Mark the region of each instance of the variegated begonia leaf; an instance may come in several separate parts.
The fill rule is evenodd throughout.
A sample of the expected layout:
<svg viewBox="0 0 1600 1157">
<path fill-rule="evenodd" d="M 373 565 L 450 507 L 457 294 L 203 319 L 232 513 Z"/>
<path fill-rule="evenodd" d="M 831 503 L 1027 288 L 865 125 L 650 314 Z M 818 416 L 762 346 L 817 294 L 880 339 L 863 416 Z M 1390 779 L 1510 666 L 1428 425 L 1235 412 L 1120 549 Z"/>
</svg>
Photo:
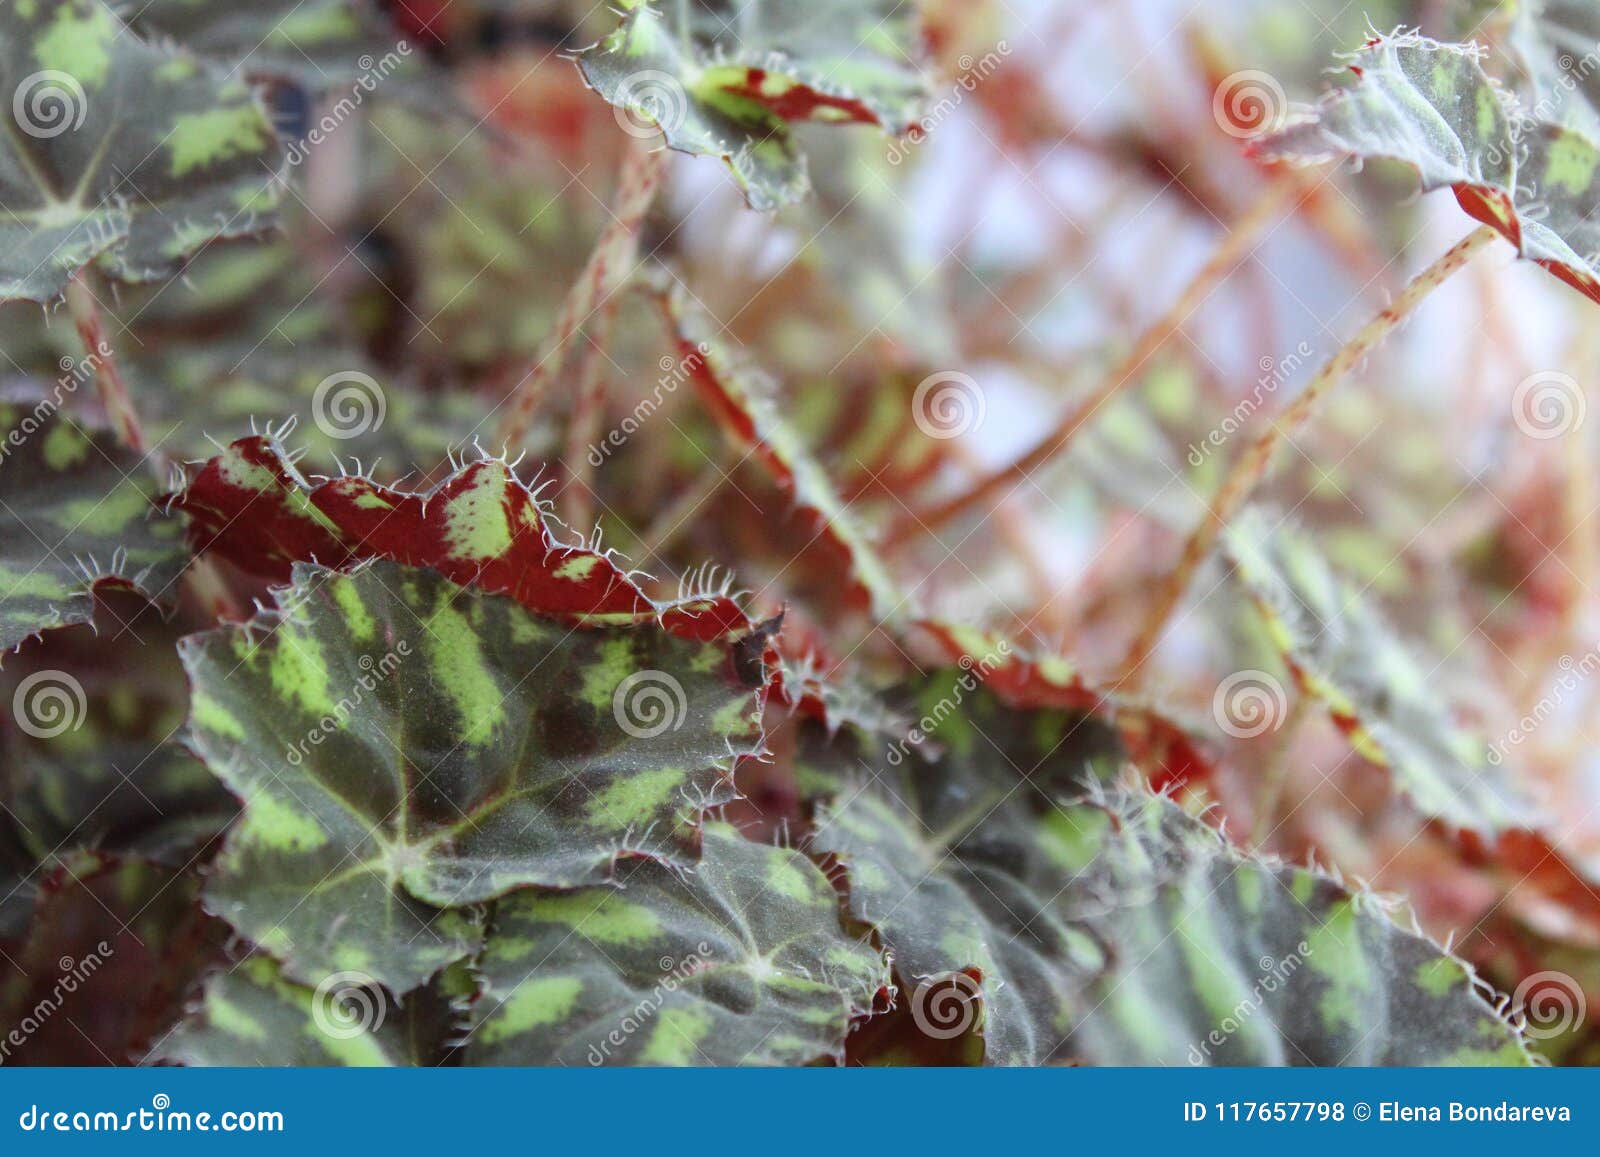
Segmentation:
<svg viewBox="0 0 1600 1157">
<path fill-rule="evenodd" d="M 201 849 L 224 829 L 237 810 L 230 794 L 177 740 L 187 712 L 187 685 L 175 650 L 176 627 L 159 621 L 156 609 L 121 620 L 119 606 L 109 608 L 99 636 L 73 632 L 55 634 L 9 661 L 0 676 L 0 747 L 0 828 L 26 852 L 22 882 L 34 882 L 69 850 L 84 849 L 135 857 L 178 868 L 192 865 Z M 0 911 L 5 907 L 4 892 L 13 885 L 0 882 Z"/>
<path fill-rule="evenodd" d="M 1595 55 L 1600 42 L 1600 11 L 1588 0 L 1517 0 L 1512 4 L 1494 3 L 1494 8 L 1511 17 L 1510 43 L 1520 59 L 1528 86 L 1522 102 L 1527 114 L 1536 120 L 1562 123 L 1582 131 L 1592 139 L 1600 139 L 1600 77 L 1597 73 Z M 1479 12 L 1468 14 L 1468 19 L 1483 19 L 1490 14 Z"/>
<path fill-rule="evenodd" d="M 197 899 L 197 876 L 137 860 L 75 852 L 60 859 L 40 890 L 22 945 L 0 952 L 0 1065 L 122 1065 L 139 1063 L 179 1017 L 185 993 L 199 972 L 220 955 L 223 926 L 204 915 Z"/>
<path fill-rule="evenodd" d="M 848 578 L 879 623 L 908 614 L 911 601 L 896 584 L 869 539 L 867 532 L 781 411 L 768 384 L 726 347 L 722 330 L 679 282 L 664 273 L 652 279 L 651 289 L 659 301 L 678 344 L 681 364 L 687 368 L 702 400 L 739 451 L 751 453 L 802 510 L 810 514 L 818 532 L 836 544 L 848 563 Z"/>
<path fill-rule="evenodd" d="M 945 749 L 931 755 L 845 731 L 830 739 L 816 729 L 795 760 L 805 788 L 821 794 L 811 850 L 839 862 L 851 913 L 879 930 L 904 988 L 916 1033 L 957 1044 L 968 1062 L 1139 1064 L 1526 1064 L 1525 1050 L 1463 965 L 1391 920 L 1381 905 L 1312 872 L 1252 860 L 1170 801 L 1140 791 L 1098 788 L 1094 769 L 1115 759 L 1115 741 L 1099 724 L 1051 720 L 1029 729 L 1026 712 L 988 717 L 951 693 L 921 710 L 945 720 L 930 736 Z M 1032 730 L 1033 757 L 1019 751 Z"/>
<path fill-rule="evenodd" d="M 237 440 L 199 468 L 173 505 L 189 514 L 197 545 L 252 573 L 282 580 L 297 562 L 314 561 L 333 567 L 364 559 L 384 559 L 434 568 L 461 584 L 507 595 L 534 612 L 588 625 L 622 624 L 658 620 L 675 633 L 704 640 L 752 628 L 748 619 L 732 600 L 723 594 L 690 594 L 675 603 L 657 603 L 648 597 L 612 553 L 584 543 L 564 541 L 547 506 L 498 459 L 484 459 L 461 468 L 431 491 L 418 494 L 384 486 L 355 475 L 315 483 L 301 476 L 280 446 L 268 437 Z"/>
<path fill-rule="evenodd" d="M 1375 38 L 1350 58 L 1351 83 L 1325 96 L 1311 116 L 1294 122 L 1252 146 L 1260 156 L 1306 162 L 1345 157 L 1394 160 L 1416 169 L 1423 191 L 1451 187 L 1465 212 L 1498 230 L 1519 252 L 1596 301 L 1600 301 L 1600 275 L 1595 266 L 1600 245 L 1600 186 L 1595 180 L 1600 153 L 1595 142 L 1576 128 L 1527 118 L 1506 92 L 1484 72 L 1476 46 L 1440 43 L 1410 33 Z"/>
<path fill-rule="evenodd" d="M 36 404 L 0 403 L 0 540 L 0 653 L 45 630 L 92 621 L 94 588 L 101 583 L 135 588 L 153 599 L 169 603 L 177 598 L 176 584 L 188 559 L 181 520 L 154 504 L 157 488 L 142 457 L 118 445 L 112 436 L 87 432 L 57 410 L 60 399 L 48 396 Z"/>
<path fill-rule="evenodd" d="M 314 92 L 370 74 L 375 81 L 388 78 L 412 52 L 400 48 L 370 0 L 254 0 L 246 5 L 233 0 L 110 0 L 112 8 L 146 40 L 171 39 L 196 55 L 213 59 L 253 80 L 290 80 Z M 389 52 L 396 54 L 380 71 L 378 58 Z"/>
<path fill-rule="evenodd" d="M 1391 771 L 1397 786 L 1421 812 L 1451 828 L 1489 836 L 1537 826 L 1541 818 L 1500 767 L 1491 762 L 1488 744 L 1459 727 L 1430 675 L 1374 607 L 1335 573 L 1304 532 L 1261 508 L 1252 508 L 1235 520 L 1225 539 L 1226 549 L 1237 576 L 1264 617 L 1273 641 L 1304 691 L 1321 702 L 1361 756 Z"/>
<path fill-rule="evenodd" d="M 560 893 L 522 892 L 501 901 L 480 962 L 486 992 L 476 1004 L 463 1058 L 468 1065 L 800 1065 L 841 1060 L 851 1016 L 865 1014 L 889 981 L 884 959 L 865 936 L 844 931 L 837 894 L 819 868 L 798 852 L 751 842 L 727 825 L 709 825 L 704 832 L 704 857 L 690 874 L 680 874 L 653 860 L 630 863 L 619 878 L 624 888 L 600 887 Z"/>
<path fill-rule="evenodd" d="M 790 122 L 869 123 L 897 135 L 912 129 L 930 89 L 918 63 L 920 47 L 915 6 L 888 0 L 623 0 L 624 18 L 617 31 L 578 57 L 587 81 L 626 118 L 630 133 L 659 128 L 672 148 L 695 155 L 717 157 L 728 165 L 752 209 L 770 210 L 803 198 L 810 189 L 806 164 L 789 127 Z"/>
<path fill-rule="evenodd" d="M 312 987 L 287 979 L 278 963 L 259 953 L 206 978 L 194 1011 L 153 1052 L 160 1061 L 196 1066 L 334 1066 L 367 1067 L 434 1066 L 445 1062 L 468 1025 L 467 1007 L 476 989 L 464 963 L 447 968 L 429 985 L 396 999 L 359 970 L 342 970 L 322 978 Z"/>
<path fill-rule="evenodd" d="M 521 886 L 568 887 L 604 881 L 618 857 L 647 854 L 682 866 L 694 860 L 700 811 L 731 799 L 734 762 L 762 751 L 758 693 L 765 672 L 746 669 L 730 644 L 685 641 L 653 625 L 580 630 L 534 615 L 513 600 L 458 586 L 435 571 L 373 561 L 346 574 L 299 564 L 275 614 L 184 640 L 183 656 L 193 684 L 192 741 L 198 753 L 241 799 L 243 808 L 206 891 L 210 907 L 284 963 L 289 977 L 311 983 L 338 969 L 359 969 L 405 993 L 474 947 L 478 933 L 461 910 Z"/>
<path fill-rule="evenodd" d="M 0 95 L 6 98 L 10 130 L 0 137 L 0 299 L 54 300 L 76 273 L 92 263 L 120 280 L 143 281 L 170 275 L 209 240 L 254 235 L 270 225 L 282 190 L 283 156 L 269 118 L 246 83 L 169 46 L 148 44 L 128 30 L 102 0 L 34 0 L 0 7 Z"/>
</svg>

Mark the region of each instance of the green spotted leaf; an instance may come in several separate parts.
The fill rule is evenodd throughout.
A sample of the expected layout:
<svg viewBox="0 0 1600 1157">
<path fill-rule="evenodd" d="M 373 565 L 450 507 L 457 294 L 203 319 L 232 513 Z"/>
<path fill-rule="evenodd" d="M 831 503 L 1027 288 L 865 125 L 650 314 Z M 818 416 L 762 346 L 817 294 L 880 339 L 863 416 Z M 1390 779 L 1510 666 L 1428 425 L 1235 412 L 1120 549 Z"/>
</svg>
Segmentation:
<svg viewBox="0 0 1600 1157">
<path fill-rule="evenodd" d="M 45 398 L 36 405 L 0 404 L 0 513 L 0 651 L 8 650 L 43 630 L 91 622 L 94 608 L 93 592 L 99 584 L 132 587 L 167 604 L 176 599 L 176 583 L 187 561 L 182 522 L 154 504 L 158 488 L 141 457 L 119 446 L 110 436 L 87 432 L 57 410 L 54 398 Z"/>
<path fill-rule="evenodd" d="M 995 1064 L 1306 1064 L 1527 1063 L 1526 1053 L 1466 967 L 1391 920 L 1384 905 L 1313 872 L 1254 860 L 1167 799 L 1140 790 L 1104 786 L 1119 757 L 1116 736 L 1088 715 L 1005 709 L 956 678 L 897 698 L 926 737 L 913 746 L 882 733 L 806 724 L 794 763 L 799 784 L 817 803 L 809 849 L 839 865 L 852 916 L 877 929 L 895 965 L 911 1037 L 898 1043 L 911 1055 L 930 1042 L 955 1043 L 954 1059 Z"/>
<path fill-rule="evenodd" d="M 841 1060 L 851 1016 L 865 1014 L 889 979 L 882 956 L 865 938 L 845 933 L 835 892 L 824 874 L 801 853 L 751 842 L 727 825 L 709 825 L 704 833 L 704 857 L 691 873 L 681 874 L 654 860 L 629 864 L 617 888 L 603 887 L 556 893 L 522 892 L 500 902 L 480 963 L 486 991 L 475 1007 L 463 1058 L 468 1065 L 798 1065 Z"/>
<path fill-rule="evenodd" d="M 1252 508 L 1233 523 L 1225 546 L 1238 577 L 1265 618 L 1273 641 L 1304 690 L 1323 704 L 1360 754 L 1391 772 L 1398 787 L 1421 812 L 1455 829 L 1490 835 L 1537 826 L 1540 817 L 1499 765 L 1503 755 L 1460 727 L 1441 698 L 1427 665 L 1418 661 L 1375 608 L 1335 573 L 1304 532 L 1266 511 Z"/>
<path fill-rule="evenodd" d="M 69 279 L 91 263 L 119 280 L 145 281 L 167 276 L 210 240 L 255 235 L 270 225 L 281 190 L 283 157 L 268 117 L 243 78 L 230 77 L 174 48 L 146 43 L 130 32 L 101 0 L 33 0 L 0 8 L 0 89 L 12 119 L 0 141 L 0 296 L 45 302 L 59 297 Z"/>
<path fill-rule="evenodd" d="M 1560 122 L 1533 119 L 1483 70 L 1480 49 L 1408 35 L 1377 37 L 1350 58 L 1350 83 L 1324 97 L 1313 113 L 1254 145 L 1258 155 L 1304 162 L 1347 157 L 1398 161 L 1416 170 L 1423 191 L 1451 187 L 1465 212 L 1498 230 L 1521 253 L 1591 298 L 1600 302 L 1600 213 L 1600 186 L 1594 181 L 1600 152 L 1591 137 Z"/>
<path fill-rule="evenodd" d="M 770 210 L 802 199 L 810 188 L 807 167 L 790 127 L 791 122 L 870 123 L 897 135 L 912 128 L 929 88 L 918 66 L 916 8 L 893 0 L 724 0 L 625 0 L 623 24 L 600 44 L 580 54 L 579 62 L 589 83 L 615 107 L 631 133 L 661 130 L 672 149 L 723 160 L 753 209 Z"/>
<path fill-rule="evenodd" d="M 523 886 L 568 887 L 605 881 L 619 856 L 651 856 L 681 867 L 694 861 L 700 812 L 730 799 L 733 762 L 761 751 L 757 686 L 746 683 L 729 644 L 684 641 L 655 626 L 578 631 L 532 614 L 513 600 L 459 587 L 436 572 L 376 561 L 346 574 L 300 564 L 277 612 L 250 624 L 185 639 L 183 656 L 194 686 L 191 726 L 196 751 L 244 802 L 206 894 L 212 908 L 286 964 L 288 976 L 306 982 L 341 969 L 361 969 L 396 991 L 406 992 L 474 947 L 478 934 L 462 910 Z"/>
<path fill-rule="evenodd" d="M 397 1000 L 358 970 L 345 970 L 322 977 L 314 987 L 288 981 L 279 965 L 268 956 L 254 955 L 207 978 L 195 1010 L 155 1050 L 161 1061 L 196 1066 L 333 1066 L 366 1067 L 431 1066 L 444 1063 L 467 1025 L 467 1008 L 475 985 L 462 964 L 447 969 L 431 984 Z"/>
<path fill-rule="evenodd" d="M 171 39 L 196 55 L 213 59 L 254 79 L 289 79 L 317 91 L 364 77 L 374 86 L 402 67 L 411 52 L 409 45 L 394 43 L 372 5 L 361 0 L 267 0 L 246 4 L 221 0 L 111 0 L 112 9 L 148 40 Z"/>
</svg>

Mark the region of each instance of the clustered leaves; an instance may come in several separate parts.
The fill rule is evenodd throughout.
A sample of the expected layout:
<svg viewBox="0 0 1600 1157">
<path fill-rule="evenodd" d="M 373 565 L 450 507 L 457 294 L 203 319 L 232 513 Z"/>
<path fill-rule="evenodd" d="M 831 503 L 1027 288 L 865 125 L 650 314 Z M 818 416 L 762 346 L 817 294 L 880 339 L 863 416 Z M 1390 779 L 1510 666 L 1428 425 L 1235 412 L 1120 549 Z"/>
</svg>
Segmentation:
<svg viewBox="0 0 1600 1157">
<path fill-rule="evenodd" d="M 878 298 L 926 301 L 912 263 L 880 227 L 896 213 L 872 165 L 843 162 L 861 129 L 922 143 L 942 39 L 922 24 L 945 7 L 880 0 L 627 0 L 606 28 L 571 17 L 563 88 L 496 91 L 480 138 L 477 109 L 415 109 L 426 86 L 494 87 L 430 25 L 426 60 L 374 4 L 17 0 L 0 11 L 0 97 L 16 94 L 0 145 L 0 301 L 65 306 L 71 325 L 0 313 L 19 372 L 0 406 L 0 686 L 12 708 L 0 739 L 0 1062 L 217 1065 L 1534 1064 L 1536 1057 L 1502 997 L 1395 903 L 1230 829 L 1220 737 L 1176 695 L 1102 682 L 1022 617 L 995 629 L 931 597 L 919 554 L 886 552 L 882 533 L 959 455 L 924 419 L 927 355 L 954 345 L 901 316 L 822 371 L 807 361 L 816 316 Z M 1233 522 L 1224 551 L 1278 662 L 1420 815 L 1480 851 L 1551 857 L 1548 819 L 1435 694 L 1412 651 L 1306 536 L 1258 507 Z M 1597 301 L 1590 114 L 1531 121 L 1471 48 L 1400 33 L 1362 48 L 1349 85 L 1254 150 L 1261 159 L 1396 158 Z M 749 210 L 796 212 L 812 191 L 808 154 L 838 233 L 802 264 L 818 283 L 882 254 L 894 269 L 869 285 L 783 284 L 785 301 L 713 305 L 743 283 L 698 285 L 670 210 L 610 220 L 600 260 L 571 239 L 605 214 L 561 199 L 593 156 L 658 176 L 656 146 L 720 161 Z M 647 562 L 684 575 L 666 583 L 560 517 L 579 488 Z M 368 185 L 351 192 L 316 165 L 321 138 L 348 147 Z M 623 289 L 568 321 L 551 284 L 564 279 Z M 763 566 L 772 580 L 752 593 L 714 567 L 674 566 L 707 543 L 716 566 Z M 538 414 L 527 437 L 487 452 L 503 404 Z M 628 414 L 605 394 L 626 376 L 657 379 Z M 549 355 L 566 358 L 548 396 L 527 397 Z M 777 348 L 809 368 L 768 374 L 755 351 Z M 1547 71 L 1546 44 L 1520 23 L 1521 51 Z M 295 128 L 289 93 L 328 113 Z M 1586 885 L 1584 866 L 1556 856 L 1570 888 Z M 570 320 L 572 351 L 544 346 Z"/>
</svg>

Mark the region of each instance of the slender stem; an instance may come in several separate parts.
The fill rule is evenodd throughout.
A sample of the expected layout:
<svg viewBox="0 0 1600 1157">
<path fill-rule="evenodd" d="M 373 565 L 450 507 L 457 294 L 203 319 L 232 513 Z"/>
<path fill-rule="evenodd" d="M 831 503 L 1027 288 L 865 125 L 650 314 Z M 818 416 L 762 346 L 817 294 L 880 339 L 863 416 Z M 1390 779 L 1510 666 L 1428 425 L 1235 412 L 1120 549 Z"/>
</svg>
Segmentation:
<svg viewBox="0 0 1600 1157">
<path fill-rule="evenodd" d="M 640 229 L 667 171 L 666 150 L 652 151 L 654 142 L 634 139 L 625 155 L 612 213 L 613 218 L 600 237 L 582 273 L 564 301 L 553 326 L 512 393 L 499 430 L 499 441 L 510 450 L 521 446 L 527 438 L 539 406 L 554 377 L 564 366 L 567 347 L 595 310 L 597 303 L 608 301 L 632 273 L 636 262 Z"/>
<path fill-rule="evenodd" d="M 606 405 L 606 352 L 618 313 L 618 300 L 614 297 L 601 304 L 594 321 L 587 329 L 588 347 L 583 353 L 578 387 L 569 423 L 564 459 L 569 481 L 562 495 L 563 516 L 568 525 L 585 533 L 594 517 L 593 468 L 589 458 L 589 450 L 599 436 Z"/>
<path fill-rule="evenodd" d="M 1019 459 L 979 480 L 966 490 L 924 514 L 908 516 L 889 532 L 884 545 L 886 549 L 920 532 L 934 530 L 1034 473 L 1069 446 L 1073 439 L 1121 389 L 1138 378 L 1146 363 L 1166 346 L 1209 295 L 1250 252 L 1269 227 L 1279 219 L 1286 204 L 1303 194 L 1303 190 L 1290 180 L 1280 179 L 1240 218 L 1170 308 L 1148 328 L 1083 401 L 1071 408 L 1039 442 Z"/>
<path fill-rule="evenodd" d="M 681 530 L 689 524 L 700 507 L 711 498 L 729 477 L 727 468 L 720 461 L 712 461 L 697 478 L 662 510 L 640 536 L 640 546 L 635 554 L 642 562 L 659 557 Z"/>
<path fill-rule="evenodd" d="M 68 309 L 78 333 L 86 356 L 93 368 L 96 390 L 119 441 L 138 454 L 148 453 L 148 441 L 130 394 L 117 366 L 96 298 L 86 281 L 87 271 L 78 274 L 68 283 L 65 294 Z"/>
<path fill-rule="evenodd" d="M 107 335 L 104 320 L 95 295 L 86 280 L 88 273 L 84 270 L 68 283 L 65 294 L 68 310 L 80 338 L 86 359 L 93 365 L 96 390 L 120 443 L 143 457 L 160 485 L 169 484 L 170 458 L 159 449 L 151 447 L 130 391 L 120 372 L 114 350 Z M 196 555 L 184 575 L 186 585 L 211 619 L 244 618 L 243 611 L 220 571 L 210 559 Z"/>
<path fill-rule="evenodd" d="M 1278 828 L 1274 821 L 1291 768 L 1290 754 L 1298 727 L 1305 714 L 1309 697 L 1301 694 L 1294 701 L 1280 729 L 1258 789 L 1254 805 L 1249 846 L 1259 848 Z"/>
<path fill-rule="evenodd" d="M 1498 235 L 1490 227 L 1480 226 L 1417 276 L 1400 293 L 1391 304 L 1368 323 L 1327 362 L 1307 386 L 1255 439 L 1232 469 L 1186 546 L 1176 568 L 1169 576 L 1139 631 L 1122 667 L 1122 685 L 1125 690 L 1137 682 L 1136 676 L 1152 653 L 1195 573 L 1211 552 L 1224 529 L 1252 495 L 1267 472 L 1275 452 L 1303 427 L 1326 392 L 1344 378 L 1436 289 Z"/>
</svg>

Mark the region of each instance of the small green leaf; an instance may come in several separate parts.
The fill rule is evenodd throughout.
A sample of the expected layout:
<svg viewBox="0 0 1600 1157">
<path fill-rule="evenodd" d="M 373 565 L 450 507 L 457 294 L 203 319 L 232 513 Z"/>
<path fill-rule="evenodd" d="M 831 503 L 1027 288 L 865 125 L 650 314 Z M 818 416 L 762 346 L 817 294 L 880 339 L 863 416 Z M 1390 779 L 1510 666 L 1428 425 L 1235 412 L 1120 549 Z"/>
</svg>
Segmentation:
<svg viewBox="0 0 1600 1157">
<path fill-rule="evenodd" d="M 704 859 L 686 876 L 652 860 L 628 865 L 619 888 L 605 887 L 558 893 L 521 892 L 501 902 L 480 963 L 486 991 L 475 1007 L 465 1063 L 500 1065 L 801 1065 L 841 1059 L 850 1017 L 865 1013 L 889 977 L 881 955 L 864 938 L 848 935 L 841 926 L 838 899 L 824 873 L 798 852 L 752 843 L 727 825 L 709 825 L 704 832 Z"/>
<path fill-rule="evenodd" d="M 44 630 L 92 621 L 94 589 L 100 583 L 133 587 L 155 600 L 171 604 L 177 597 L 176 583 L 188 559 L 181 518 L 166 515 L 153 501 L 158 491 L 143 460 L 107 436 L 84 431 L 58 410 L 59 397 L 46 397 L 33 406 L 0 403 L 0 550 L 0 653 Z M 91 372 L 80 365 L 73 375 Z"/>
<path fill-rule="evenodd" d="M 316 93 L 362 79 L 365 93 L 405 68 L 414 52 L 406 42 L 395 43 L 369 4 L 356 0 L 259 0 L 245 5 L 231 0 L 111 0 L 111 7 L 141 35 L 152 41 L 171 39 L 193 54 L 214 60 L 253 79 L 267 78 L 293 81 Z"/>
<path fill-rule="evenodd" d="M 1492 766 L 1488 744 L 1459 728 L 1424 665 L 1418 662 L 1378 611 L 1340 579 L 1301 530 L 1262 510 L 1252 508 L 1236 519 L 1224 542 L 1236 573 L 1266 620 L 1271 636 L 1305 692 L 1320 700 L 1360 754 L 1393 773 L 1397 786 L 1421 812 L 1456 829 L 1492 835 L 1539 825 L 1539 815 L 1499 767 Z"/>
<path fill-rule="evenodd" d="M 616 108 L 626 130 L 638 136 L 660 130 L 672 148 L 694 155 L 718 157 L 728 165 L 752 209 L 769 210 L 803 199 L 810 187 L 805 161 L 789 127 L 791 122 L 866 123 L 898 135 L 913 126 L 930 89 L 918 66 L 916 7 L 888 0 L 667 0 L 658 7 L 650 2 L 630 2 L 621 26 L 599 45 L 580 54 L 579 62 L 589 83 Z"/>
<path fill-rule="evenodd" d="M 248 86 L 171 47 L 147 44 L 131 33 L 101 0 L 33 0 L 0 8 L 0 91 L 15 118 L 0 142 L 0 298 L 48 302 L 60 296 L 69 279 L 91 263 L 123 281 L 152 281 L 177 271 L 186 259 L 211 240 L 254 235 L 271 225 L 281 190 L 283 157 L 270 121 Z"/>
<path fill-rule="evenodd" d="M 1600 249 L 1600 184 L 1595 181 L 1600 150 L 1584 133 L 1561 124 L 1527 119 L 1509 95 L 1484 72 L 1476 46 L 1440 43 L 1410 33 L 1376 38 L 1351 57 L 1352 83 L 1325 96 L 1312 114 L 1253 146 L 1259 156 L 1306 162 L 1342 157 L 1395 160 L 1416 170 L 1423 191 L 1451 187 L 1466 213 L 1498 230 L 1519 252 L 1591 298 L 1600 302 L 1600 274 L 1593 263 Z"/>
</svg>

